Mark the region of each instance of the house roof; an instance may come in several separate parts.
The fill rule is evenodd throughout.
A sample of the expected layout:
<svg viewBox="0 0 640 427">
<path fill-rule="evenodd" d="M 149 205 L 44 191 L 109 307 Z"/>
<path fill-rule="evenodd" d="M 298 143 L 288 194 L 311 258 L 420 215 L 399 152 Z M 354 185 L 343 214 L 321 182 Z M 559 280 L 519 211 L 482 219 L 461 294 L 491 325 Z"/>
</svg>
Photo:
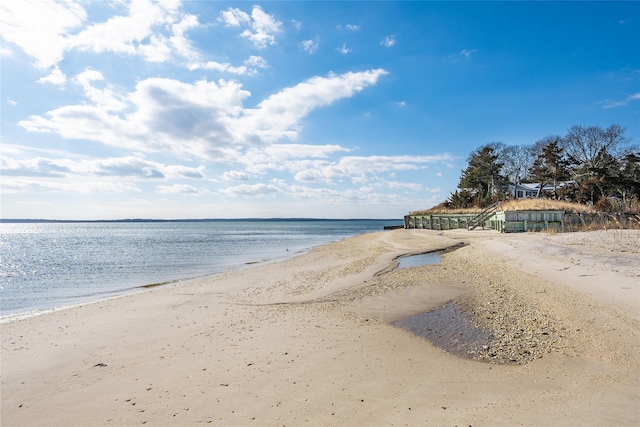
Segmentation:
<svg viewBox="0 0 640 427">
<path fill-rule="evenodd" d="M 510 185 L 511 188 L 515 187 L 516 190 L 534 191 L 538 191 L 540 187 L 541 183 L 521 183 L 514 185 Z M 569 184 L 575 184 L 575 181 L 568 181 L 564 182 L 558 182 L 555 187 L 559 188 Z M 550 183 L 544 184 L 543 190 L 553 191 L 554 185 Z"/>
</svg>

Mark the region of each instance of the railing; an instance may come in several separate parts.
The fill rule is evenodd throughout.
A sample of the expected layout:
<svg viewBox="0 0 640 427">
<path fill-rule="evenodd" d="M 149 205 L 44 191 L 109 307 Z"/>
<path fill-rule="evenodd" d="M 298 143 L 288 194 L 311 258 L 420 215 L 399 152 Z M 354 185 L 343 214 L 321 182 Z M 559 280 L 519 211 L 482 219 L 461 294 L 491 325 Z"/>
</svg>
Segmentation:
<svg viewBox="0 0 640 427">
<path fill-rule="evenodd" d="M 498 207 L 500 202 L 495 202 L 495 203 L 486 208 L 480 213 L 475 217 L 470 220 L 467 224 L 468 230 L 472 230 L 482 224 L 484 230 L 484 224 L 486 220 L 496 213 Z"/>
</svg>

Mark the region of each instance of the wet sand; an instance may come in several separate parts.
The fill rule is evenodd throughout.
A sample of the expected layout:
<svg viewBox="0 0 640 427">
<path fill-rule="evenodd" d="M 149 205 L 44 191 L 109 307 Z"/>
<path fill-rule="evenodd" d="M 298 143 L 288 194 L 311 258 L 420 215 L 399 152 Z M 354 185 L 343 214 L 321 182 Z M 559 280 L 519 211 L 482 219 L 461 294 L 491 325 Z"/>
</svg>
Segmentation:
<svg viewBox="0 0 640 427">
<path fill-rule="evenodd" d="M 564 234 L 529 233 L 508 235 L 487 231 L 457 231 L 395 230 L 365 235 L 327 245 L 287 261 L 153 289 L 145 292 L 2 324 L 1 426 L 68 425 L 183 425 L 209 424 L 230 426 L 363 425 L 612 425 L 640 425 L 640 232 L 631 230 Z M 391 324 L 395 321 L 441 307 L 452 300 L 478 323 L 500 339 L 477 361 L 448 353 L 424 339 Z M 440 263 L 393 270 L 395 257 L 451 247 L 462 242 L 466 245 L 442 255 Z M 514 357 L 511 364 L 494 363 Z"/>
</svg>

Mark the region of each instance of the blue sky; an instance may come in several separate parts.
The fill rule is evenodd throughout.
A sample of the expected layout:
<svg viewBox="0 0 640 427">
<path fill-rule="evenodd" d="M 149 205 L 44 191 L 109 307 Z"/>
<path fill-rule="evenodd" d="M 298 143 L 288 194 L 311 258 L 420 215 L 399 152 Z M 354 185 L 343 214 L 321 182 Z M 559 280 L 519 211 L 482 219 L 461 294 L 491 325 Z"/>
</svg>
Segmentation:
<svg viewBox="0 0 640 427">
<path fill-rule="evenodd" d="M 348 218 L 399 218 L 412 210 L 428 208 L 446 199 L 455 189 L 470 153 L 483 144 L 499 140 L 507 145 L 530 144 L 550 134 L 563 134 L 571 125 L 624 125 L 632 142 L 640 144 L 640 2 L 334 2 L 86 1 L 20 0 L 0 4 L 1 64 L 1 217 L 73 219 L 291 217 Z"/>
</svg>

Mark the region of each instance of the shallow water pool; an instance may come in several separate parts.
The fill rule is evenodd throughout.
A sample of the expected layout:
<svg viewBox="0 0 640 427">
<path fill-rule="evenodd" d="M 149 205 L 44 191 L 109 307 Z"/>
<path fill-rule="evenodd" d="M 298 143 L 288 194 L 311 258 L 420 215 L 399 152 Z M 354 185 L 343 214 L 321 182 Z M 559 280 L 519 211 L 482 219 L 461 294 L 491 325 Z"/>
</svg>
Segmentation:
<svg viewBox="0 0 640 427">
<path fill-rule="evenodd" d="M 494 338 L 492 334 L 475 326 L 467 319 L 467 315 L 454 302 L 449 302 L 444 306 L 432 311 L 422 313 L 394 322 L 394 325 L 408 330 L 417 335 L 427 339 L 442 349 L 461 356 L 470 357 L 482 350 L 483 346 L 490 346 Z"/>
<path fill-rule="evenodd" d="M 398 263 L 398 268 L 405 268 L 414 267 L 418 266 L 425 265 L 435 264 L 441 261 L 441 252 L 431 252 L 423 254 L 403 257 L 397 259 Z"/>
</svg>

